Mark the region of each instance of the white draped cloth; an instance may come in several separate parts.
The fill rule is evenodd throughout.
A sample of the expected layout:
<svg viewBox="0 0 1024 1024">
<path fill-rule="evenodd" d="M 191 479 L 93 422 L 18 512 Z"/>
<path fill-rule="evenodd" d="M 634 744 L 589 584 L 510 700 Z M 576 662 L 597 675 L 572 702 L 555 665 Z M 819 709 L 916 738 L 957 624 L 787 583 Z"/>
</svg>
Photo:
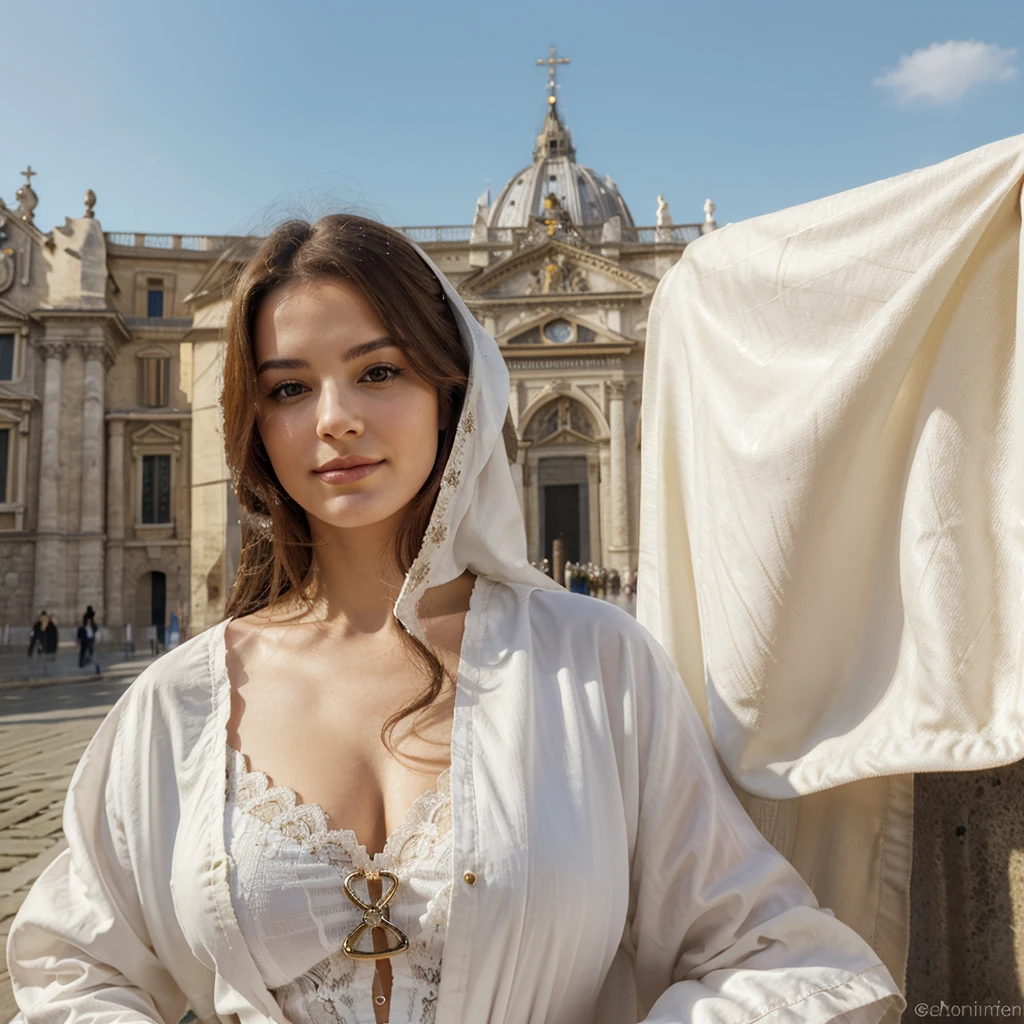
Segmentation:
<svg viewBox="0 0 1024 1024">
<path fill-rule="evenodd" d="M 659 284 L 649 319 L 644 382 L 638 617 L 669 651 L 687 683 L 722 760 L 762 829 L 800 867 L 817 894 L 874 942 L 895 974 L 905 953 L 913 772 L 980 769 L 1024 758 L 1021 697 L 1024 560 L 1022 553 L 1024 414 L 1017 339 L 1024 135 L 916 171 L 715 231 L 694 242 Z"/>
</svg>

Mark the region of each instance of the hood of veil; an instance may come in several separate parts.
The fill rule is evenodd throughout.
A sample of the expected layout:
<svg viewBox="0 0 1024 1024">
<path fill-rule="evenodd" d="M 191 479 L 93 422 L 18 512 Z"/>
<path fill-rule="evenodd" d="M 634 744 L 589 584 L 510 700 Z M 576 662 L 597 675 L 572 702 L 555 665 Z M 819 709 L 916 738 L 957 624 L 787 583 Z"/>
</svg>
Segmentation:
<svg viewBox="0 0 1024 1024">
<path fill-rule="evenodd" d="M 563 587 L 528 562 L 524 521 L 503 438 L 503 430 L 508 412 L 510 376 L 496 340 L 477 322 L 453 286 L 421 248 L 413 246 L 441 283 L 469 357 L 469 379 L 452 449 L 448 457 L 438 495 L 416 559 L 409 568 L 394 607 L 395 616 L 409 632 L 425 642 L 417 607 L 425 591 L 457 578 L 468 569 L 476 575 L 551 590 Z"/>
</svg>

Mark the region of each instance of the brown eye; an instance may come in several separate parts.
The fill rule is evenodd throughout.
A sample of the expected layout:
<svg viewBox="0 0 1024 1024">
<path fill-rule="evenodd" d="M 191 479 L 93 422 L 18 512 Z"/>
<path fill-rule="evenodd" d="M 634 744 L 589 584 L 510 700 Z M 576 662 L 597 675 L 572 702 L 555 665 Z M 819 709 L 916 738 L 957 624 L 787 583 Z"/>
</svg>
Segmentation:
<svg viewBox="0 0 1024 1024">
<path fill-rule="evenodd" d="M 294 381 L 289 382 L 287 381 L 278 384 L 268 392 L 268 398 L 276 399 L 297 397 L 299 392 L 291 393 L 286 393 L 286 389 L 293 388 L 301 389 L 304 386 Z"/>
<path fill-rule="evenodd" d="M 364 377 L 368 382 L 377 384 L 386 382 L 401 374 L 402 370 L 390 364 L 380 363 L 382 364 L 376 364 L 365 371 Z"/>
</svg>

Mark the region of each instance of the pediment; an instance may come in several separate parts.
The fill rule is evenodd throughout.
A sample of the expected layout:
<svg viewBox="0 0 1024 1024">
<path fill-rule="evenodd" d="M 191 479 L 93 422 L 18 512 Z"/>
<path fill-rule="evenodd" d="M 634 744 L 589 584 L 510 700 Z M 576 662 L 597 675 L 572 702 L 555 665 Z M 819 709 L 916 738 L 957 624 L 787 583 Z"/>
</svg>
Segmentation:
<svg viewBox="0 0 1024 1024">
<path fill-rule="evenodd" d="M 657 278 L 622 266 L 615 261 L 588 250 L 551 240 L 516 253 L 464 280 L 460 289 L 471 299 L 508 299 L 528 297 L 593 296 L 629 293 L 640 295 L 652 294 L 657 285 Z"/>
<path fill-rule="evenodd" d="M 533 443 L 535 447 L 542 447 L 554 445 L 577 445 L 584 444 L 591 445 L 595 444 L 595 439 L 572 429 L 564 429 Z"/>
<path fill-rule="evenodd" d="M 601 321 L 587 316 L 579 310 L 562 311 L 559 307 L 530 306 L 504 321 L 499 331 L 494 334 L 499 345 L 512 345 L 535 344 L 540 348 L 558 350 L 561 346 L 544 337 L 544 327 L 553 320 L 568 321 L 577 333 L 576 341 L 633 346 L 635 341 L 610 328 Z M 590 336 L 585 339 L 581 336 L 585 332 Z"/>
<path fill-rule="evenodd" d="M 171 447 L 178 451 L 182 440 L 180 430 L 157 422 L 153 422 L 144 425 L 133 432 L 131 438 L 132 449 L 163 447 Z"/>
</svg>

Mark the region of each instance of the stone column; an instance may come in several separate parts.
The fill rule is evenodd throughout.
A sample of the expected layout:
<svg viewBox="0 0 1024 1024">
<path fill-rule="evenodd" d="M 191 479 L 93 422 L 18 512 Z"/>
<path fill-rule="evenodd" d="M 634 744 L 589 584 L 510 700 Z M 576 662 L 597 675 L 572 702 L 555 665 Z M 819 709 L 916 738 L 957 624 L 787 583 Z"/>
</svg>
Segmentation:
<svg viewBox="0 0 1024 1024">
<path fill-rule="evenodd" d="M 104 426 L 106 347 L 103 342 L 90 342 L 83 346 L 85 362 L 82 455 L 81 504 L 78 587 L 78 603 L 79 615 L 88 604 L 94 607 L 98 624 L 106 624 L 103 545 Z"/>
<path fill-rule="evenodd" d="M 601 492 L 599 450 L 595 447 L 589 451 L 587 456 L 588 504 L 587 514 L 589 518 L 589 549 L 586 559 L 602 565 L 602 536 L 600 510 Z"/>
<path fill-rule="evenodd" d="M 520 394 L 520 386 L 518 380 L 512 380 L 510 388 L 509 399 L 509 411 L 511 415 L 513 424 L 518 430 L 520 422 L 520 411 L 521 407 Z"/>
<path fill-rule="evenodd" d="M 125 421 L 121 419 L 112 419 L 109 424 L 109 448 L 107 482 L 107 536 L 106 559 L 106 593 L 108 598 L 106 623 L 116 638 L 122 637 L 121 630 L 125 621 L 123 565 L 125 532 L 124 483 L 124 451 Z"/>
<path fill-rule="evenodd" d="M 610 380 L 607 385 L 609 396 L 609 423 L 611 434 L 610 446 L 609 485 L 610 496 L 609 543 L 610 568 L 628 569 L 629 522 L 626 471 L 626 447 L 624 409 L 626 382 L 622 380 Z"/>
<path fill-rule="evenodd" d="M 67 342 L 45 341 L 37 345 L 46 362 L 44 390 L 35 556 L 33 615 L 37 615 L 42 608 L 57 616 L 60 623 L 66 626 L 63 604 L 57 604 L 60 598 L 58 574 L 61 561 L 61 541 L 58 535 L 58 492 L 60 480 L 60 428 L 62 393 L 62 371 L 68 348 Z"/>
</svg>

